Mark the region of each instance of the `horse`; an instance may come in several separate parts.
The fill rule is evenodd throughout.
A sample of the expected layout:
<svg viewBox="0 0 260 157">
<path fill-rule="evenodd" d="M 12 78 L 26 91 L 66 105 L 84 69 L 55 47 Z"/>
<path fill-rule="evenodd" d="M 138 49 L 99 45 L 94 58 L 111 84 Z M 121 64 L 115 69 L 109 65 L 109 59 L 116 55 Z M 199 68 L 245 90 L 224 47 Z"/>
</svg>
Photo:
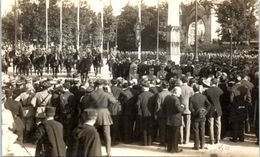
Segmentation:
<svg viewBox="0 0 260 157">
<path fill-rule="evenodd" d="M 101 74 L 101 68 L 103 64 L 102 59 L 101 53 L 99 53 L 94 49 L 92 49 L 92 54 L 94 55 L 93 59 L 93 63 L 95 74 L 96 77 L 98 75 L 96 74 Z"/>
<path fill-rule="evenodd" d="M 42 55 L 35 57 L 34 61 L 34 65 L 36 70 L 37 75 L 40 75 L 41 79 L 43 75 L 43 71 L 46 64 L 46 56 L 47 55 L 43 54 Z"/>
<path fill-rule="evenodd" d="M 57 79 L 57 75 L 59 71 L 58 67 L 59 69 L 59 57 L 57 53 L 55 53 L 51 55 L 50 61 L 50 65 L 52 69 L 53 77 L 56 77 Z"/>
<path fill-rule="evenodd" d="M 30 69 L 32 65 L 31 62 L 31 61 L 28 56 L 27 56 L 23 54 L 21 57 L 21 64 L 20 62 L 21 66 L 21 73 L 22 71 L 23 75 L 27 75 L 28 77 Z"/>
<path fill-rule="evenodd" d="M 66 69 L 67 73 L 67 77 L 70 77 L 71 75 L 71 70 L 73 67 L 75 63 L 75 58 L 74 60 L 73 54 L 67 54 L 66 58 L 64 60 L 64 65 Z"/>
<path fill-rule="evenodd" d="M 90 70 L 93 60 L 92 56 L 93 55 L 89 54 L 88 55 L 83 57 L 79 62 L 78 67 L 78 71 L 80 74 L 81 78 L 81 82 L 86 82 L 88 78 L 88 74 Z"/>
<path fill-rule="evenodd" d="M 50 63 L 52 56 L 52 54 L 50 53 L 46 55 L 46 71 L 49 75 L 50 71 Z"/>
<path fill-rule="evenodd" d="M 14 56 L 13 59 L 13 73 L 17 75 L 19 74 L 17 73 L 21 74 L 21 68 L 22 70 L 21 64 L 22 66 L 21 61 L 22 63 L 21 56 Z"/>
</svg>

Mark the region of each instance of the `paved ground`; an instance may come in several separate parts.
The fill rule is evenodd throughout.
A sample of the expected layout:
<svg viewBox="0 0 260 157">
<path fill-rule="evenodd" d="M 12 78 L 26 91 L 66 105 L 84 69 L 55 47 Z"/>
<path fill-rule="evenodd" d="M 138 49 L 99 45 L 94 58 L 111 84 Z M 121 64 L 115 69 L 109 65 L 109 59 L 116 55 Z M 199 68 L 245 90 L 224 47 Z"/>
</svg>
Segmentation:
<svg viewBox="0 0 260 157">
<path fill-rule="evenodd" d="M 255 144 L 256 140 L 255 136 L 252 134 L 246 136 L 246 141 L 242 143 L 231 143 L 228 139 L 224 139 L 220 144 L 212 145 L 206 145 L 207 149 L 200 150 L 196 151 L 197 150 L 192 150 L 193 142 L 185 145 L 180 145 L 180 148 L 184 148 L 182 153 L 174 154 L 166 152 L 165 148 L 160 146 L 155 143 L 151 146 L 142 146 L 138 143 L 130 144 L 124 144 L 122 143 L 112 147 L 112 156 L 200 156 L 205 157 L 203 156 L 218 157 L 216 156 L 225 157 L 254 157 L 259 156 L 259 147 Z M 14 156 L 34 156 L 35 150 L 35 146 L 31 144 L 25 144 L 23 148 L 18 145 L 13 146 L 12 151 Z M 108 70 L 108 66 L 104 66 L 102 69 L 102 78 L 107 79 L 111 79 L 110 73 Z M 59 78 L 66 78 L 66 73 L 59 73 Z M 95 78 L 92 67 L 90 74 L 90 78 Z M 105 149 L 106 148 L 102 147 L 102 155 L 106 155 Z M 51 76 L 51 74 L 44 73 L 44 77 Z M 9 69 L 9 74 L 12 74 L 12 68 Z M 106 61 L 103 62 L 106 63 Z"/>
<path fill-rule="evenodd" d="M 227 138 L 219 144 L 211 145 L 206 145 L 207 149 L 199 150 L 192 150 L 193 144 L 193 142 L 190 143 L 185 145 L 180 145 L 180 148 L 184 149 L 182 153 L 174 154 L 166 152 L 166 148 L 159 146 L 156 142 L 155 144 L 154 142 L 152 146 L 142 146 L 138 143 L 128 144 L 122 144 L 122 143 L 112 147 L 112 156 L 191 156 L 214 157 L 255 157 L 259 156 L 259 148 L 258 146 L 254 144 L 255 140 L 255 138 L 251 135 L 252 136 L 247 136 L 246 141 L 242 143 L 237 143 L 229 142 Z M 25 144 L 26 149 L 22 149 L 19 151 L 16 150 L 14 155 L 25 156 L 33 156 L 35 152 L 35 146 L 34 146 L 30 144 Z M 105 148 L 106 147 L 102 147 L 102 154 L 106 156 Z"/>
</svg>

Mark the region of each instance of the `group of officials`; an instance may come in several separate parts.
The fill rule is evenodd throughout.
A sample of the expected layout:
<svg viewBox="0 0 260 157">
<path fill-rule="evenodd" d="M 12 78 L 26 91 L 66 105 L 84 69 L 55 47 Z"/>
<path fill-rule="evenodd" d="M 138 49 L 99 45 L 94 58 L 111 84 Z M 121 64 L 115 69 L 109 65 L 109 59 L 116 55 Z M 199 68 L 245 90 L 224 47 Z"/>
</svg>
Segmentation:
<svg viewBox="0 0 260 157">
<path fill-rule="evenodd" d="M 177 144 L 188 144 L 193 138 L 195 150 L 204 149 L 205 145 L 205 132 L 209 131 L 209 144 L 219 143 L 224 136 L 232 136 L 231 141 L 236 142 L 243 142 L 246 124 L 251 125 L 250 121 L 256 116 L 255 124 L 257 140 L 258 140 L 258 80 L 258 72 L 251 76 L 251 72 L 246 66 L 239 72 L 230 71 L 224 67 L 214 69 L 208 65 L 200 67 L 200 71 L 195 74 L 196 69 L 189 61 L 184 68 L 170 62 L 166 64 L 162 63 L 156 63 L 157 67 L 150 64 L 145 68 L 136 62 L 127 61 L 129 69 L 118 75 L 118 71 L 112 71 L 115 78 L 108 80 L 96 79 L 81 83 L 79 78 L 61 80 L 49 78 L 44 80 L 27 77 L 21 77 L 17 80 L 4 81 L 3 93 L 5 97 L 3 99 L 5 109 L 10 110 L 13 116 L 15 127 L 12 131 L 18 135 L 17 143 L 30 142 L 36 144 L 36 156 L 46 155 L 51 156 L 101 156 L 101 144 L 104 139 L 107 155 L 111 157 L 111 146 L 119 142 L 130 143 L 139 141 L 143 145 L 148 146 L 158 141 L 161 146 L 166 146 L 168 152 L 177 153 L 182 151 Z M 228 135 L 228 126 L 231 126 L 232 133 Z"/>
</svg>

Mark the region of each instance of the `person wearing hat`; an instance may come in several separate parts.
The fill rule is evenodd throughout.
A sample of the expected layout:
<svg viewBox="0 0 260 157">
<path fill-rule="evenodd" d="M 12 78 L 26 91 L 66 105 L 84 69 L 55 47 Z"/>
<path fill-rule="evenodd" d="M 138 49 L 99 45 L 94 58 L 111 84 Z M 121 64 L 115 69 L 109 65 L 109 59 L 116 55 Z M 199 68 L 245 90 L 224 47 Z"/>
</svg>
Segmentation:
<svg viewBox="0 0 260 157">
<path fill-rule="evenodd" d="M 94 109 L 85 109 L 82 113 L 81 118 L 82 120 L 82 124 L 80 124 L 73 130 L 72 135 L 73 140 L 72 145 L 73 145 L 72 152 L 71 156 L 102 156 L 101 147 L 101 143 L 99 135 L 94 125 L 96 122 L 98 114 L 96 110 Z"/>
<path fill-rule="evenodd" d="M 138 96 L 137 103 L 136 103 L 138 110 L 138 115 L 141 119 L 141 124 L 142 124 L 141 128 L 142 132 L 142 138 L 143 145 L 148 146 L 152 144 L 152 132 L 151 128 L 152 124 L 152 110 L 153 101 L 152 97 L 154 94 L 149 91 L 149 86 L 150 88 L 149 81 L 144 81 L 142 82 L 143 92 L 139 95 Z"/>
<path fill-rule="evenodd" d="M 247 118 L 248 110 L 248 108 L 251 104 L 251 96 L 250 89 L 249 89 L 245 86 L 241 84 L 241 76 L 237 75 L 236 80 L 236 84 L 232 87 L 231 91 L 230 100 L 231 105 L 230 106 L 230 110 L 229 121 L 230 121 L 233 133 L 232 135 L 232 139 L 229 139 L 233 142 L 238 142 L 238 139 L 240 142 L 244 142 L 244 138 L 245 122 Z"/>
<path fill-rule="evenodd" d="M 160 69 L 157 73 L 157 78 L 161 79 L 159 80 L 164 80 L 166 78 L 167 72 L 166 70 L 165 72 L 166 64 L 161 63 L 163 64 L 160 65 Z"/>
<path fill-rule="evenodd" d="M 16 86 L 13 91 L 13 97 L 14 99 L 20 95 L 24 90 L 24 82 L 22 80 L 18 80 L 16 83 Z"/>
<path fill-rule="evenodd" d="M 98 128 L 103 134 L 105 138 L 105 142 L 106 150 L 108 156 L 111 156 L 111 144 L 110 127 L 113 123 L 108 107 L 109 103 L 117 103 L 117 102 L 116 98 L 107 93 L 103 90 L 103 85 L 104 81 L 100 79 L 97 79 L 94 84 L 95 84 L 95 89 L 90 95 L 89 102 L 96 110 L 97 108 L 98 115 L 97 119 L 96 124 Z"/>
<path fill-rule="evenodd" d="M 11 89 L 7 89 L 6 91 L 5 89 L 6 98 L 6 102 L 5 100 L 4 107 L 9 110 L 10 110 L 13 116 L 15 126 L 13 130 L 14 133 L 18 136 L 16 141 L 18 142 L 16 143 L 22 144 L 23 142 L 23 134 L 25 127 L 23 121 L 22 121 L 24 117 L 23 110 L 23 108 L 20 102 L 14 100 L 13 97 L 13 91 Z"/>
<path fill-rule="evenodd" d="M 34 93 L 35 91 L 33 87 L 29 85 L 27 87 L 26 85 L 25 91 L 18 96 L 15 100 L 21 103 L 22 104 L 24 116 L 23 121 L 25 125 L 24 138 L 25 141 L 29 141 L 30 139 L 30 133 L 32 130 L 34 123 L 35 110 L 33 106 L 30 103 L 30 102 L 33 97 L 35 93 Z"/>
<path fill-rule="evenodd" d="M 76 122 L 74 118 L 76 118 L 74 114 L 75 113 L 75 109 L 76 107 L 74 94 L 69 91 L 70 87 L 70 82 L 65 82 L 62 86 L 62 90 L 59 95 L 59 103 L 54 105 L 57 105 L 56 117 L 55 117 L 57 121 L 58 121 L 63 125 L 64 133 L 64 139 L 65 143 L 69 146 L 69 139 L 71 132 L 74 127 L 76 127 Z"/>
<path fill-rule="evenodd" d="M 182 92 L 180 87 L 175 87 L 172 91 L 172 95 L 170 95 L 166 96 L 162 105 L 163 107 L 163 113 L 164 113 L 166 117 L 166 121 L 167 135 L 166 134 L 167 140 L 167 151 L 173 153 L 177 153 L 182 152 L 182 149 L 178 148 L 178 142 L 180 130 L 180 126 L 182 125 L 182 112 L 184 111 L 185 107 L 184 105 L 180 103 L 179 98 L 180 97 Z"/>
<path fill-rule="evenodd" d="M 192 128 L 194 136 L 194 145 L 193 149 L 197 150 L 202 149 L 204 149 L 205 143 L 205 127 L 206 115 L 209 110 L 211 106 L 211 103 L 210 103 L 205 95 L 201 94 L 200 90 L 200 86 L 202 85 L 195 84 L 193 85 L 194 95 L 190 97 L 189 106 L 189 107 L 191 114 Z"/>
<path fill-rule="evenodd" d="M 184 104 L 185 108 L 184 112 L 183 110 L 182 119 L 184 124 L 181 126 L 180 131 L 180 139 L 181 137 L 180 143 L 188 144 L 189 143 L 190 135 L 191 117 L 191 113 L 189 109 L 189 101 L 190 97 L 194 94 L 193 88 L 188 85 L 188 81 L 189 81 L 187 76 L 185 76 L 181 79 L 182 81 L 182 85 L 180 87 L 182 91 L 182 93 L 180 99 L 181 104 Z M 184 136 L 185 134 L 185 138 Z"/>
<path fill-rule="evenodd" d="M 223 93 L 222 89 L 217 86 L 218 82 L 219 81 L 215 78 L 214 77 L 211 81 L 211 87 L 210 87 L 203 93 L 205 94 L 212 105 L 208 114 L 209 117 L 208 117 L 210 136 L 210 144 L 214 144 L 214 142 L 219 143 L 221 136 L 221 122 L 222 110 L 220 102 L 220 98 Z M 216 141 L 214 141 L 214 136 L 215 134 L 217 136 Z M 214 128 L 216 128 L 216 133 L 214 134 Z"/>
<path fill-rule="evenodd" d="M 182 74 L 187 74 L 189 72 L 192 76 L 193 74 L 194 68 L 191 61 L 188 61 L 186 66 L 184 67 L 182 72 L 184 73 Z"/>
<path fill-rule="evenodd" d="M 45 120 L 38 125 L 36 130 L 33 136 L 33 144 L 36 144 L 36 147 L 35 156 L 48 156 L 52 157 L 57 156 L 65 156 L 66 154 L 66 145 L 63 139 L 63 127 L 61 123 L 55 120 L 54 121 L 55 111 L 55 107 L 46 106 L 45 110 L 46 120 Z"/>
<path fill-rule="evenodd" d="M 112 144 L 113 144 L 117 143 L 117 139 L 121 140 L 122 130 L 120 130 L 120 125 L 121 125 L 120 121 L 121 115 L 121 104 L 119 102 L 115 104 L 110 103 L 108 107 L 113 121 L 113 125 L 111 127 L 111 132 Z M 120 96 L 124 94 L 122 87 L 118 86 L 118 81 L 116 79 L 112 79 L 111 82 L 112 86 L 111 84 L 111 88 L 110 86 L 111 92 L 110 94 L 112 94 L 118 101 Z"/>
<path fill-rule="evenodd" d="M 51 86 L 51 84 L 49 82 L 45 81 L 41 83 L 42 91 L 37 92 L 31 100 L 31 102 L 30 102 L 32 105 L 36 110 L 35 117 L 36 117 L 36 121 L 39 121 L 45 118 L 44 115 L 44 111 L 46 106 L 51 106 L 51 100 L 50 102 L 52 95 L 49 91 L 49 89 Z"/>
<path fill-rule="evenodd" d="M 164 115 L 162 108 L 163 110 L 163 106 L 162 104 L 164 103 L 165 97 L 172 94 L 168 89 L 169 87 L 169 83 L 167 81 L 163 81 L 161 85 L 162 91 L 158 93 L 158 94 L 155 105 L 155 110 L 154 112 L 155 118 L 157 121 L 157 125 L 159 130 L 160 144 L 161 146 L 165 146 L 166 136 L 166 120 L 165 113 Z"/>
</svg>

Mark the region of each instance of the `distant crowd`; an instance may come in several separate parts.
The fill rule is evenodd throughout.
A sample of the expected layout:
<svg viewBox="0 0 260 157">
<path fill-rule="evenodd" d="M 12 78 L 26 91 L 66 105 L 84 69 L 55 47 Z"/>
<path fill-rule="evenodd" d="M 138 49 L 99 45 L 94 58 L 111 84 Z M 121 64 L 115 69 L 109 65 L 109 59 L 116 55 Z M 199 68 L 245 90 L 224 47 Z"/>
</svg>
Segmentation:
<svg viewBox="0 0 260 157">
<path fill-rule="evenodd" d="M 247 55 L 233 55 L 232 66 L 229 61 L 229 56 L 223 55 L 211 55 L 201 54 L 198 62 L 192 62 L 192 55 L 182 55 L 180 65 L 172 61 L 154 60 L 145 59 L 141 61 L 130 57 L 110 56 L 105 64 L 109 66 L 112 76 L 112 80 L 104 80 L 99 78 L 91 79 L 87 76 L 83 79 L 79 77 L 78 71 L 66 79 L 62 79 L 58 77 L 46 78 L 19 75 L 15 77 L 2 73 L 2 97 L 3 113 L 12 117 L 13 121 L 3 117 L 5 133 L 5 137 L 16 135 L 17 139 L 9 138 L 7 144 L 11 145 L 15 142 L 21 144 L 29 142 L 36 145 L 36 156 L 44 155 L 61 156 L 101 156 L 102 139 L 106 148 L 107 155 L 112 156 L 111 147 L 119 143 L 130 143 L 137 142 L 141 145 L 152 145 L 157 142 L 161 146 L 166 146 L 168 152 L 177 153 L 184 151 L 177 146 L 183 144 L 194 143 L 193 150 L 204 149 L 206 143 L 213 144 L 219 143 L 228 136 L 232 142 L 245 142 L 244 132 L 255 132 L 258 145 L 259 140 L 258 135 L 259 112 L 258 81 L 259 77 L 257 56 Z M 82 61 L 90 55 L 87 51 L 80 59 Z M 6 145 L 4 152 L 8 155 L 8 145 Z M 82 69 L 86 65 L 89 72 L 89 65 L 82 64 Z M 207 142 L 205 138 L 206 134 L 210 136 Z"/>
</svg>

